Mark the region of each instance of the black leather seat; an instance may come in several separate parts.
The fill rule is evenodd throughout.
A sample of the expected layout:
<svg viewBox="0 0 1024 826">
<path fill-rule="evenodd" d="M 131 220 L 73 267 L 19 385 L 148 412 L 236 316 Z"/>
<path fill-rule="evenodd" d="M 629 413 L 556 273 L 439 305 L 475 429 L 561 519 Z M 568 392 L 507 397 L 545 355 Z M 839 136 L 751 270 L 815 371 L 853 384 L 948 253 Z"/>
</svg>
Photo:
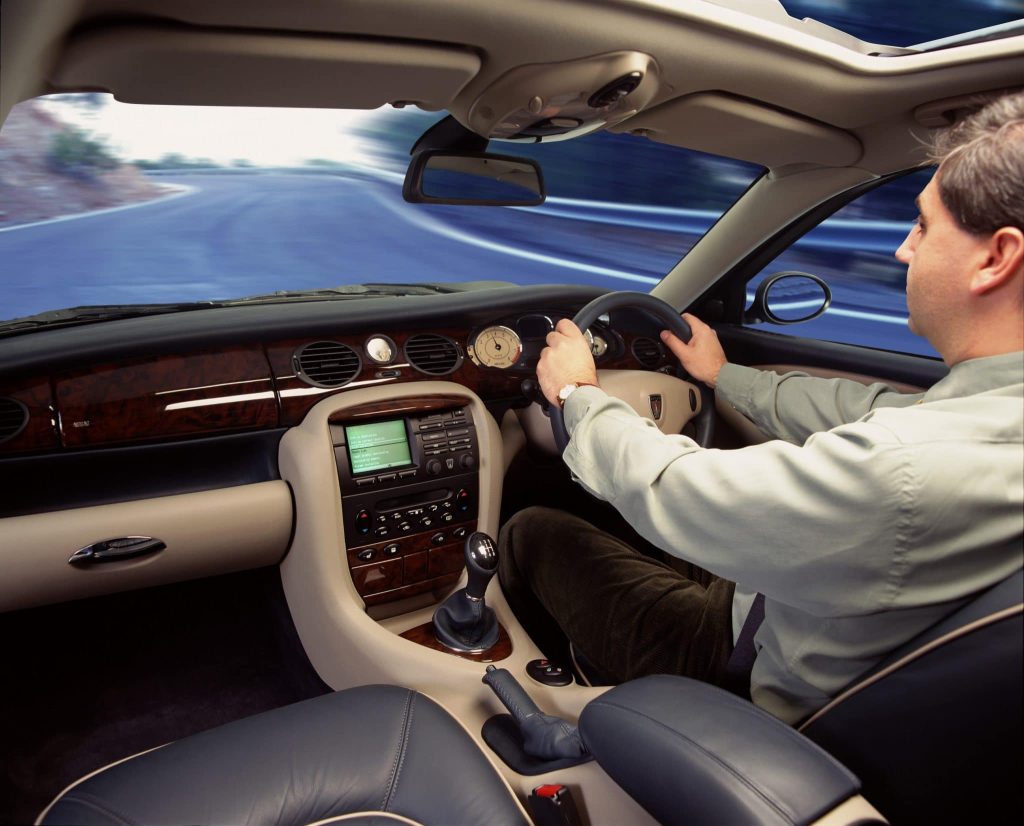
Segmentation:
<svg viewBox="0 0 1024 826">
<path fill-rule="evenodd" d="M 530 823 L 511 792 L 468 735 L 445 710 L 421 693 L 393 686 L 365 686 L 326 695 L 212 729 L 120 762 L 88 777 L 65 791 L 45 813 L 41 823 L 116 826 L 127 824 L 312 824 L 347 816 L 345 826 L 419 823 L 428 826 L 524 825 Z"/>
<path fill-rule="evenodd" d="M 1024 814 L 1022 743 L 1024 620 L 1024 575 L 1020 570 L 911 641 L 795 731 L 729 693 L 682 677 L 650 676 L 616 687 L 586 706 L 580 719 L 580 733 L 598 762 L 613 779 L 663 824 L 726 822 L 732 825 L 808 824 L 859 792 L 893 824 L 954 824 L 1007 822 Z"/>
<path fill-rule="evenodd" d="M 616 687 L 589 704 L 579 720 L 582 737 L 607 774 L 663 824 L 809 824 L 862 792 L 893 824 L 994 822 L 1006 811 L 1022 814 L 1021 762 L 1024 626 L 1024 576 L 1020 571 L 912 641 L 797 730 L 723 690 L 680 677 L 651 676 Z M 44 824 L 310 824 L 354 814 L 345 824 L 423 823 L 442 824 L 529 824 L 523 809 L 465 731 L 443 709 L 420 693 L 396 687 L 370 686 L 335 693 L 223 726 L 124 761 L 84 779 L 61 795 L 41 819 Z"/>
</svg>

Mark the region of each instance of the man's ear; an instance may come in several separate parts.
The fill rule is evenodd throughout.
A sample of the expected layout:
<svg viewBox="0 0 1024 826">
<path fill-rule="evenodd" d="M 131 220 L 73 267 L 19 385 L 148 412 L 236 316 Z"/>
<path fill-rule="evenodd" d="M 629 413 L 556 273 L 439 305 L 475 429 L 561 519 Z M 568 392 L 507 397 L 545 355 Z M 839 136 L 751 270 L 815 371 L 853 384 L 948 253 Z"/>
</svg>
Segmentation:
<svg viewBox="0 0 1024 826">
<path fill-rule="evenodd" d="M 972 295 L 979 296 L 986 294 L 1006 283 L 1024 268 L 1024 231 L 1015 227 L 1002 227 L 993 234 L 986 245 L 986 256 L 981 266 L 974 274 L 970 281 L 969 288 Z"/>
</svg>

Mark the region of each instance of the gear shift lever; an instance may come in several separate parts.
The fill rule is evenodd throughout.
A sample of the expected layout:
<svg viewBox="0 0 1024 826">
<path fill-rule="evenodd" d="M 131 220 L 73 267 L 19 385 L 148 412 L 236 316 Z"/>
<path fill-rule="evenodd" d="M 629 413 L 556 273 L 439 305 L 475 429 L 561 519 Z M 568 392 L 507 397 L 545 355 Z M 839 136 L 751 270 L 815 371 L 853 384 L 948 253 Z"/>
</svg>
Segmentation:
<svg viewBox="0 0 1024 826">
<path fill-rule="evenodd" d="M 452 594 L 438 607 L 433 617 L 434 632 L 438 640 L 447 647 L 458 651 L 471 652 L 486 651 L 498 641 L 499 627 L 494 611 L 485 604 L 484 595 L 487 587 L 497 568 L 498 560 L 496 544 L 486 533 L 474 532 L 467 537 L 464 548 L 465 559 L 468 575 L 467 586 Z"/>
</svg>

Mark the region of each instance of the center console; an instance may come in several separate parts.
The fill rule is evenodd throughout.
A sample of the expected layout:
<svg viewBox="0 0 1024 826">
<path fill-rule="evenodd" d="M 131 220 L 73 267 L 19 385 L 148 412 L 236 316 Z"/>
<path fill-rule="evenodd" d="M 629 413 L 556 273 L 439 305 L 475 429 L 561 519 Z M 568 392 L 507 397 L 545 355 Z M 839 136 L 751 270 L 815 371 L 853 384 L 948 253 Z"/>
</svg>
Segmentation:
<svg viewBox="0 0 1024 826">
<path fill-rule="evenodd" d="M 477 529 L 480 449 L 473 421 L 465 406 L 454 404 L 450 408 L 391 415 L 381 410 L 331 417 L 329 424 L 340 489 L 347 560 L 354 585 L 368 607 L 432 591 L 442 592 L 457 581 L 463 567 L 465 537 Z"/>
</svg>

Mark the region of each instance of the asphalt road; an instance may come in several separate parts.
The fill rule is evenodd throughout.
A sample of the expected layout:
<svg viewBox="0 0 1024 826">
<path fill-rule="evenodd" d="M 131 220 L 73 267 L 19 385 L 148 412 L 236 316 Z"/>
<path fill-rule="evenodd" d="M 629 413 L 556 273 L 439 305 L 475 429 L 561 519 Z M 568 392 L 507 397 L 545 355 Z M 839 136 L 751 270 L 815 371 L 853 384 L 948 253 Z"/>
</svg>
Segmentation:
<svg viewBox="0 0 1024 826">
<path fill-rule="evenodd" d="M 589 283 L 607 288 L 648 291 L 696 239 L 658 229 L 616 227 L 501 208 L 429 207 L 404 203 L 395 183 L 328 176 L 269 174 L 161 177 L 159 181 L 193 187 L 189 194 L 122 210 L 0 231 L 0 281 L 5 287 L 0 318 L 12 318 L 51 309 L 92 304 L 167 302 L 239 297 L 285 289 L 293 290 L 370 282 L 505 280 L 522 284 Z M 915 340 L 904 331 L 902 290 L 893 287 L 891 273 L 883 272 L 867 293 L 842 281 L 851 256 L 796 249 L 776 266 L 821 273 L 833 286 L 838 314 L 829 313 L 826 332 L 849 341 L 911 351 Z M 790 330 L 801 335 L 820 335 L 809 324 Z"/>
</svg>

